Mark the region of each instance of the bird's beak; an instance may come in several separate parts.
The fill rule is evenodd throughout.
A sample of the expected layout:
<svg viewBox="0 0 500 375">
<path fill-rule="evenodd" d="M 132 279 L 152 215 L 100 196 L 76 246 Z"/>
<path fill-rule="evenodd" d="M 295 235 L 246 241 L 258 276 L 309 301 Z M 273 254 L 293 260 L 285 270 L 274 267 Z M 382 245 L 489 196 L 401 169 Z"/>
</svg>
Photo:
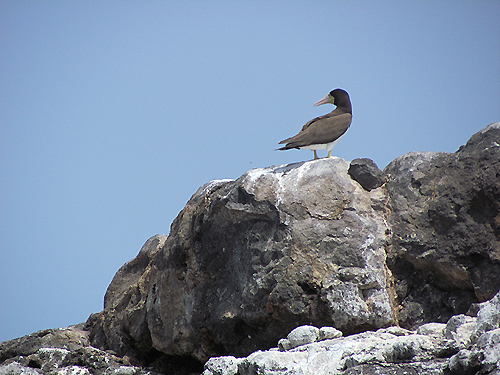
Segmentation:
<svg viewBox="0 0 500 375">
<path fill-rule="evenodd" d="M 313 106 L 317 106 L 329 103 L 334 104 L 334 98 L 329 94 L 322 99 L 314 104 Z"/>
</svg>

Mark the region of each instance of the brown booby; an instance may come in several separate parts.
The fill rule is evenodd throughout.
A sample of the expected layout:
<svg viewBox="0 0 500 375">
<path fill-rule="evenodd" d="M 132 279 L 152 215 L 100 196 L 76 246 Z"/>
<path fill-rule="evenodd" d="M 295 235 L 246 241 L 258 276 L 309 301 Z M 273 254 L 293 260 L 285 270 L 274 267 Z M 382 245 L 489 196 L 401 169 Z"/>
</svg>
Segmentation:
<svg viewBox="0 0 500 375">
<path fill-rule="evenodd" d="M 299 149 L 308 149 L 314 151 L 314 159 L 319 159 L 315 150 L 324 149 L 328 150 L 328 158 L 332 157 L 331 152 L 333 147 L 340 139 L 350 126 L 352 119 L 352 111 L 350 99 L 348 93 L 341 89 L 334 89 L 322 99 L 313 105 L 316 106 L 329 103 L 336 105 L 336 109 L 325 115 L 317 117 L 306 123 L 298 134 L 294 136 L 281 141 L 279 144 L 287 143 L 286 145 L 278 150 Z"/>
</svg>

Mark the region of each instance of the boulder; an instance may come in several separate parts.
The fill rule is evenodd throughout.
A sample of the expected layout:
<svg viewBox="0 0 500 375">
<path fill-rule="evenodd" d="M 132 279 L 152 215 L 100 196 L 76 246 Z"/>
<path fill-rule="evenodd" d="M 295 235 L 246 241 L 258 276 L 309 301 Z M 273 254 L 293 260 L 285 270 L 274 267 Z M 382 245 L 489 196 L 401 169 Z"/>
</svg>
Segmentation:
<svg viewBox="0 0 500 375">
<path fill-rule="evenodd" d="M 386 179 L 386 177 L 383 173 L 373 161 L 373 160 L 366 158 L 359 158 L 351 161 L 348 171 L 348 174 L 356 181 L 366 190 L 370 191 L 383 185 Z"/>
<path fill-rule="evenodd" d="M 342 337 L 342 332 L 338 330 L 333 327 L 323 327 L 319 329 L 316 327 L 307 325 L 305 326 L 301 326 L 296 328 L 289 333 L 286 339 L 282 339 L 278 341 L 278 349 L 281 351 L 285 351 L 299 346 L 318 341 L 340 337 Z"/>
<path fill-rule="evenodd" d="M 472 303 L 488 300 L 500 289 L 500 123 L 494 123 L 472 136 L 470 140 L 455 153 L 431 152 L 412 152 L 396 159 L 383 170 L 389 176 L 385 187 L 389 196 L 390 214 L 387 221 L 391 231 L 390 245 L 387 249 L 387 263 L 395 279 L 398 309 L 397 317 L 400 324 L 408 328 L 414 328 L 426 322 L 445 322 L 453 315 L 467 312 Z"/>
<path fill-rule="evenodd" d="M 332 326 L 348 334 L 395 324 L 390 285 L 391 275 L 384 262 L 389 230 L 385 219 L 387 196 L 382 188 L 366 191 L 346 173 L 350 164 L 343 159 L 333 158 L 249 171 L 235 181 L 214 181 L 203 186 L 195 193 L 173 223 L 169 237 L 155 236 L 146 243 L 136 258 L 122 267 L 111 283 L 106 294 L 104 310 L 89 321 L 92 342 L 97 346 L 111 349 L 122 355 L 136 356 L 160 352 L 175 356 L 191 356 L 202 362 L 215 355 L 247 355 L 256 350 L 271 347 L 287 332 L 300 325 Z"/>
</svg>

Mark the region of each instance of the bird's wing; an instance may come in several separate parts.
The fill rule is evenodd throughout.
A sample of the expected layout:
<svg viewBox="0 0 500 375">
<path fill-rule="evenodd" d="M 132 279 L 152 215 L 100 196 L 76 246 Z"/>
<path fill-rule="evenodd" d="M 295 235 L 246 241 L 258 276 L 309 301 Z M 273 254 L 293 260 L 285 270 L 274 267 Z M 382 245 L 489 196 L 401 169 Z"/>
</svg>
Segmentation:
<svg viewBox="0 0 500 375">
<path fill-rule="evenodd" d="M 293 148 L 300 147 L 312 144 L 324 144 L 332 142 L 345 133 L 351 124 L 352 116 L 350 113 L 335 114 L 334 111 L 329 114 L 315 118 L 304 125 L 301 131 L 296 135 L 280 142 L 280 144 L 287 143 L 286 148 Z"/>
</svg>

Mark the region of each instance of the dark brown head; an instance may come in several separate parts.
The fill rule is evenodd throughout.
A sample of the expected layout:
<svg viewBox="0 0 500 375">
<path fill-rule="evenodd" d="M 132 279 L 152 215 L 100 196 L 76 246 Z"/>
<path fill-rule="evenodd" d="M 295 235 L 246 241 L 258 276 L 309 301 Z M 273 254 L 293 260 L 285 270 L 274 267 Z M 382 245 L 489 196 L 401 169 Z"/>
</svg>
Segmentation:
<svg viewBox="0 0 500 375">
<path fill-rule="evenodd" d="M 335 105 L 339 108 L 341 108 L 345 111 L 352 114 L 352 109 L 350 99 L 348 94 L 345 90 L 339 89 L 335 89 L 330 92 L 326 97 L 314 104 L 314 106 L 318 106 L 324 104 L 330 103 Z"/>
</svg>

